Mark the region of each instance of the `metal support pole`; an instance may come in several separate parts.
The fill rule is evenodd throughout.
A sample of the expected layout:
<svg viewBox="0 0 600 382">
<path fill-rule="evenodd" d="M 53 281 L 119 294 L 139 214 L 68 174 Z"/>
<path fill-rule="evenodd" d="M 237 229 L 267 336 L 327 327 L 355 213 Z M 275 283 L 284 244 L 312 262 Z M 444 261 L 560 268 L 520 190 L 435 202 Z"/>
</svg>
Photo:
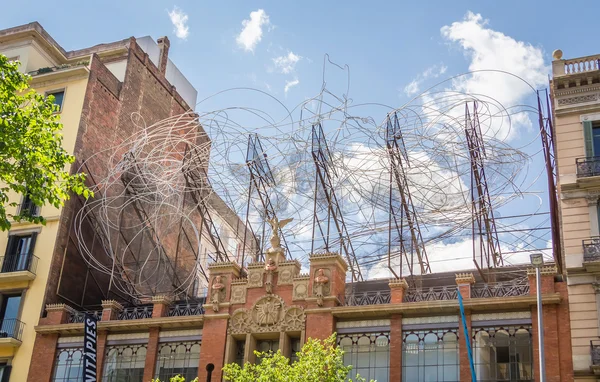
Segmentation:
<svg viewBox="0 0 600 382">
<path fill-rule="evenodd" d="M 537 313 L 538 335 L 539 359 L 539 364 L 540 382 L 546 382 L 545 365 L 544 337 L 543 315 L 542 308 L 541 280 L 541 267 L 536 267 L 537 303 Z"/>
</svg>

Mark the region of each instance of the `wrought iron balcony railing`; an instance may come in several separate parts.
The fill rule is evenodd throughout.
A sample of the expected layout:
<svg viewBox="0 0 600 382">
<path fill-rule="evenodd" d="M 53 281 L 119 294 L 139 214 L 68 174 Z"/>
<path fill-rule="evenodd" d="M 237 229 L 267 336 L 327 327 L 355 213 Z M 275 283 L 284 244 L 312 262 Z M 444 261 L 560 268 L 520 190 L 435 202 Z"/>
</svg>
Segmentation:
<svg viewBox="0 0 600 382">
<path fill-rule="evenodd" d="M 99 321 L 101 321 L 102 317 L 102 310 L 96 310 L 98 311 L 77 312 L 75 312 L 69 316 L 68 323 L 83 323 L 84 321 L 85 313 L 91 314 L 92 315 Z"/>
<path fill-rule="evenodd" d="M 148 318 L 152 318 L 153 305 L 146 305 L 144 306 L 137 306 L 124 308 L 118 315 L 118 320 L 131 320 Z"/>
<path fill-rule="evenodd" d="M 0 322 L 0 338 L 13 338 L 17 340 L 21 341 L 23 331 L 24 327 L 24 323 L 17 319 L 2 319 Z"/>
<path fill-rule="evenodd" d="M 404 295 L 403 302 L 417 302 L 428 301 L 449 300 L 453 300 L 458 298 L 458 291 L 456 286 L 441 286 L 437 287 L 431 287 L 427 288 L 415 289 L 409 288 Z"/>
<path fill-rule="evenodd" d="M 391 300 L 391 295 L 389 290 L 384 290 L 382 291 L 369 291 L 359 292 L 347 293 L 345 297 L 345 305 L 350 306 L 375 305 L 382 304 L 389 304 Z"/>
<path fill-rule="evenodd" d="M 591 349 L 591 353 L 592 365 L 596 366 L 600 366 L 600 340 L 591 340 L 590 343 Z"/>
<path fill-rule="evenodd" d="M 2 257 L 0 257 L 0 261 L 2 265 L 0 269 L 0 273 L 4 273 L 22 271 L 28 271 L 34 274 L 36 273 L 37 265 L 39 259 L 31 253 L 14 254 L 10 254 Z"/>
<path fill-rule="evenodd" d="M 201 302 L 180 302 L 172 305 L 169 310 L 168 316 L 191 316 L 200 315 L 204 314 L 204 310 Z"/>
<path fill-rule="evenodd" d="M 596 157 L 584 158 L 576 158 L 576 169 L 577 177 L 580 178 L 598 176 L 600 176 L 600 156 L 594 156 Z"/>
<path fill-rule="evenodd" d="M 592 261 L 600 261 L 600 236 L 596 236 L 588 239 L 583 240 L 583 248 L 584 260 L 585 262 Z"/>
<path fill-rule="evenodd" d="M 471 298 L 504 297 L 521 296 L 529 294 L 530 287 L 527 277 L 522 277 L 509 281 L 499 282 L 473 286 L 471 290 Z"/>
</svg>

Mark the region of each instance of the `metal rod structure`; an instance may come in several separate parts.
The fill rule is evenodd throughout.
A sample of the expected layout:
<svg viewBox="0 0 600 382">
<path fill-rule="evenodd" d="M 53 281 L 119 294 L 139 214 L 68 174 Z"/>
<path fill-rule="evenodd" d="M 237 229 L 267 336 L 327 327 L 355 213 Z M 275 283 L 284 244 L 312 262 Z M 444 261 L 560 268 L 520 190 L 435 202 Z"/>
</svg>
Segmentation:
<svg viewBox="0 0 600 382">
<path fill-rule="evenodd" d="M 264 252 L 263 243 L 265 238 L 264 229 L 264 221 L 274 218 L 276 214 L 267 191 L 269 187 L 274 187 L 276 184 L 267 160 L 267 156 L 261 145 L 260 140 L 257 134 L 251 135 L 249 137 L 246 160 L 246 163 L 250 173 L 249 195 L 252 196 L 252 190 L 256 190 L 259 197 L 264 215 L 263 224 L 263 234 L 258 247 L 257 257 L 255 260 L 259 261 L 264 260 Z M 293 259 L 288 247 L 285 237 L 279 228 L 279 235 L 282 241 L 287 254 L 287 259 Z M 246 217 L 246 226 L 251 227 L 248 221 L 248 214 Z M 251 199 L 249 196 L 248 203 L 251 203 Z"/>
<path fill-rule="evenodd" d="M 538 109 L 539 121 L 540 135 L 542 142 L 542 147 L 544 155 L 547 176 L 550 216 L 552 231 L 552 243 L 553 257 L 559 274 L 563 274 L 563 260 L 561 246 L 561 237 L 559 217 L 558 213 L 559 209 L 557 186 L 556 187 L 557 172 L 553 134 L 552 117 L 548 92 L 546 89 L 545 99 L 546 97 L 546 112 L 549 114 L 545 117 L 539 90 L 537 94 Z"/>
<path fill-rule="evenodd" d="M 352 275 L 352 281 L 363 281 L 363 277 L 343 216 L 339 203 L 334 190 L 332 179 L 336 175 L 334 167 L 332 165 L 332 159 L 323 130 L 322 125 L 319 123 L 312 125 L 312 155 L 319 181 L 315 182 L 315 196 L 317 196 L 319 188 L 325 197 L 327 202 L 327 219 L 320 218 L 315 204 L 315 209 L 313 212 L 313 221 L 321 233 L 325 250 L 330 252 L 330 244 L 331 234 L 330 230 L 332 221 L 337 232 L 337 236 L 340 242 L 340 250 L 347 261 Z M 313 227 L 313 242 L 315 239 L 315 231 Z"/>
<path fill-rule="evenodd" d="M 201 218 L 201 228 L 205 223 L 208 233 L 209 239 L 214 249 L 216 261 L 222 262 L 230 260 L 225 247 L 220 237 L 220 235 L 212 218 L 208 203 L 206 199 L 209 197 L 207 192 L 198 199 L 196 194 L 197 190 L 190 193 Z M 184 171 L 184 176 L 187 182 L 192 185 L 201 190 L 208 190 L 212 189 L 206 170 L 203 166 L 203 163 L 198 163 L 194 160 L 202 157 L 193 149 L 186 149 L 186 154 L 184 157 L 184 166 L 187 166 L 187 171 Z M 202 232 L 200 232 L 200 237 L 202 236 Z"/>
<path fill-rule="evenodd" d="M 537 313 L 538 337 L 539 359 L 539 364 L 540 382 L 546 382 L 545 363 L 544 335 L 543 316 L 542 308 L 541 277 L 541 266 L 536 266 L 536 281 Z"/>
<path fill-rule="evenodd" d="M 390 164 L 390 191 L 389 210 L 390 216 L 389 221 L 390 231 L 394 228 L 398 236 L 400 256 L 405 258 L 410 275 L 414 275 L 414 253 L 419 264 L 421 274 L 431 273 L 428 257 L 419 224 L 419 220 L 413 202 L 406 174 L 405 167 L 410 167 L 409 159 L 402 135 L 397 113 L 387 116 L 386 125 L 386 142 L 387 152 Z M 402 262 L 400 262 L 400 274 L 396 273 L 391 265 L 392 242 L 390 233 L 388 237 L 388 267 L 397 278 L 402 276 Z M 404 237 L 405 221 L 410 235 L 410 248 L 406 249 Z M 399 201 L 393 199 L 394 191 L 399 193 Z M 394 223 L 392 228 L 392 220 Z"/>
<path fill-rule="evenodd" d="M 487 281 L 487 271 L 490 267 L 503 266 L 503 261 L 493 211 L 491 200 L 488 189 L 484 163 L 486 158 L 485 147 L 477 110 L 477 102 L 473 100 L 473 108 L 472 112 L 467 101 L 465 105 L 465 131 L 471 166 L 471 188 L 472 210 L 473 261 L 481 276 Z M 479 243 L 479 262 L 477 258 L 477 243 Z"/>
</svg>

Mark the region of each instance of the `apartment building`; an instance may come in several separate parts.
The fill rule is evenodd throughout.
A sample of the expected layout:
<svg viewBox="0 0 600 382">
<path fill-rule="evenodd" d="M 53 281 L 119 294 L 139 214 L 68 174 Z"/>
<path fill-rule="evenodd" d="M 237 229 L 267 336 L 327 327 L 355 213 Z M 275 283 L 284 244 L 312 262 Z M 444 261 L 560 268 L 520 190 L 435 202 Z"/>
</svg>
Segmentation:
<svg viewBox="0 0 600 382">
<path fill-rule="evenodd" d="M 600 327 L 598 323 L 600 304 L 600 233 L 599 229 L 600 187 L 600 55 L 563 59 L 563 52 L 558 50 L 553 53 L 551 89 L 554 123 L 554 141 L 556 149 L 558 171 L 558 188 L 560 199 L 560 211 L 562 243 L 567 276 L 570 308 L 573 363 L 576 381 L 596 381 L 600 376 Z"/>
<path fill-rule="evenodd" d="M 140 127 L 131 122 L 131 114 L 138 113 L 150 124 L 194 109 L 197 91 L 168 57 L 170 43 L 166 36 L 155 41 L 151 37 L 131 38 L 72 51 L 65 51 L 38 22 L 0 30 L 0 53 L 20 63 L 20 70 L 31 75 L 31 87 L 40 93 L 54 96 L 60 110 L 64 148 L 76 157 L 73 172 L 84 162 L 98 174 L 103 172 L 103 157 L 96 154 L 110 147 L 122 137 L 133 134 Z M 41 316 L 46 316 L 45 304 L 63 303 L 80 310 L 99 305 L 103 299 L 117 299 L 107 285 L 107 278 L 94 272 L 79 255 L 73 232 L 73 217 L 83 201 L 75 197 L 60 208 L 49 206 L 36 207 L 23 195 L 12 195 L 13 200 L 20 201 L 20 208 L 29 208 L 45 217 L 48 223 L 44 226 L 26 223 L 14 223 L 10 232 L 0 234 L 0 247 L 5 248 L 0 275 L 0 381 L 26 381 L 30 366 L 36 334 L 35 329 Z M 210 207 L 221 232 L 233 241 L 237 240 L 238 219 L 218 197 L 212 197 Z M 211 235 L 207 230 L 202 235 Z"/>
</svg>

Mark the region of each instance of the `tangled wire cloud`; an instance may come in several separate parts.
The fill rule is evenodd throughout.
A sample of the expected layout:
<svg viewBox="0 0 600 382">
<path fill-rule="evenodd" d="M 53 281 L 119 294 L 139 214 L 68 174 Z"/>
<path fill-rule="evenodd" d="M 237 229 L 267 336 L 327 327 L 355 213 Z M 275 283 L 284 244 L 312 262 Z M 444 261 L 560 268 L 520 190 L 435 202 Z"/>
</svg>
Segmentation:
<svg viewBox="0 0 600 382">
<path fill-rule="evenodd" d="M 405 171 L 434 272 L 472 266 L 470 253 L 463 253 L 471 239 L 470 159 L 465 136 L 465 103 L 475 101 L 486 146 L 485 164 L 489 191 L 496 214 L 499 235 L 506 262 L 518 261 L 519 253 L 548 248 L 549 232 L 543 159 L 539 137 L 525 122 L 537 118 L 537 108 L 526 105 L 503 105 L 487 95 L 463 93 L 443 88 L 448 82 L 440 83 L 399 108 L 378 104 L 354 104 L 347 94 L 337 95 L 329 91 L 324 80 L 321 93 L 290 110 L 272 96 L 255 89 L 230 89 L 201 101 L 197 109 L 235 93 L 250 94 L 252 99 L 279 111 L 267 112 L 258 107 L 233 106 L 178 116 L 146 126 L 141 115 L 132 116 L 139 126 L 139 132 L 109 150 L 108 175 L 91 174 L 95 181 L 96 198 L 88 201 L 76 219 L 80 250 L 91 267 L 110 276 L 121 292 L 137 297 L 152 295 L 160 285 L 177 282 L 174 294 L 189 291 L 198 280 L 205 285 L 204 268 L 213 257 L 204 251 L 202 229 L 192 215 L 198 205 L 217 194 L 243 221 L 248 220 L 256 233 L 263 232 L 264 212 L 256 195 L 252 193 L 247 217 L 249 174 L 245 159 L 249 134 L 259 136 L 276 183 L 268 192 L 279 218 L 295 218 L 284 231 L 290 254 L 305 266 L 313 241 L 317 249 L 323 238 L 313 237 L 312 228 L 316 197 L 317 215 L 322 216 L 327 207 L 324 195 L 315 192 L 315 169 L 311 153 L 311 128 L 316 123 L 322 124 L 332 156 L 331 167 L 335 170 L 334 186 L 360 266 L 371 277 L 385 277 L 388 250 L 398 259 L 397 248 L 388 248 L 390 166 L 385 144 L 386 117 L 395 113 L 399 119 L 409 165 Z M 190 265 L 169 271 L 168 258 L 176 256 L 176 249 L 168 247 L 169 237 L 184 224 L 190 243 Z M 117 233 L 124 230 L 132 237 L 152 237 L 153 248 L 136 258 L 137 265 L 132 268 L 131 249 L 118 243 Z M 83 221 L 92 216 L 104 232 L 102 257 L 94 252 L 82 231 Z M 137 203 L 142 203 L 144 212 L 137 220 L 124 219 L 124 210 Z M 189 181 L 193 176 L 206 170 L 210 181 Z M 517 130 L 528 131 L 527 140 L 514 144 Z M 506 77 L 507 81 L 522 81 L 507 73 L 490 71 L 489 75 Z M 239 251 L 233 243 L 230 251 L 239 262 Z M 269 234 L 258 238 L 264 244 Z M 196 196 L 192 203 L 188 197 L 192 192 Z M 124 221 L 137 223 L 123 227 Z M 209 165 L 202 159 L 210 156 Z"/>
</svg>

